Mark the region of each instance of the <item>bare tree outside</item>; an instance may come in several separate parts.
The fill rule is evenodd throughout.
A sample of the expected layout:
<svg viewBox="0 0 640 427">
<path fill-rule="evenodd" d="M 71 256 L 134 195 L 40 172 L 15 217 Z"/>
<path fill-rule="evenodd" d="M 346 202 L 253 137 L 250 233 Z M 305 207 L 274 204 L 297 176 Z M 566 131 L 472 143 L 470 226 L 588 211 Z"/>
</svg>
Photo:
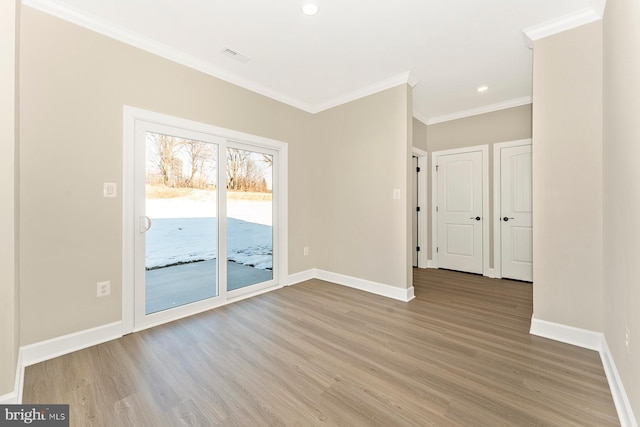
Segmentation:
<svg viewBox="0 0 640 427">
<path fill-rule="evenodd" d="M 155 166 L 157 175 L 159 175 L 162 184 L 166 186 L 170 186 L 174 184 L 176 172 L 177 162 L 176 162 L 179 146 L 177 139 L 171 136 L 151 133 L 146 134 L 148 148 L 150 146 L 154 148 L 153 150 L 147 150 L 148 163 Z"/>
<path fill-rule="evenodd" d="M 250 153 L 246 151 L 237 149 L 231 149 L 227 149 L 227 189 L 235 191 L 240 191 L 243 179 L 243 170 Z"/>
<path fill-rule="evenodd" d="M 189 159 L 190 167 L 189 176 L 184 179 L 184 186 L 192 188 L 205 188 L 207 185 L 208 177 L 206 165 L 209 161 L 215 158 L 215 150 L 212 144 L 191 140 L 186 140 L 181 143 Z"/>
<path fill-rule="evenodd" d="M 270 192 L 269 186 L 265 178 L 266 170 L 272 167 L 272 156 L 233 148 L 227 149 L 227 189 L 232 191 L 245 192 L 256 192 L 263 193 Z"/>
<path fill-rule="evenodd" d="M 215 166 L 216 150 L 215 145 L 200 141 L 187 140 L 167 135 L 152 133 L 147 133 L 147 163 L 149 170 L 147 174 L 147 184 L 160 184 L 167 187 L 178 188 L 209 188 L 215 186 Z"/>
<path fill-rule="evenodd" d="M 179 189 L 214 189 L 217 176 L 216 161 L 217 145 L 200 141 L 183 139 L 172 136 L 147 132 L 147 184 Z M 232 148 L 228 148 L 226 152 L 226 159 L 227 189 L 232 192 L 241 193 L 270 193 L 273 162 L 273 156 L 267 154 Z"/>
</svg>

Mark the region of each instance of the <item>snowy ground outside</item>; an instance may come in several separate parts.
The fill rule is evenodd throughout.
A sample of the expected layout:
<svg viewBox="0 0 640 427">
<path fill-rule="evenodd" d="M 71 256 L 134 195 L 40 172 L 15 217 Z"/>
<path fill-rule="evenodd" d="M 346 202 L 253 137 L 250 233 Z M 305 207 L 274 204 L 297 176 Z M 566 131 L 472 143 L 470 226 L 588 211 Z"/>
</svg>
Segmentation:
<svg viewBox="0 0 640 427">
<path fill-rule="evenodd" d="M 148 199 L 146 203 L 146 215 L 152 219 L 152 227 L 146 234 L 146 268 L 152 268 L 217 258 L 217 223 L 215 202 L 209 200 L 182 198 Z M 271 201 L 229 199 L 227 203 L 227 260 L 261 269 L 272 269 L 273 250 L 272 207 Z"/>
</svg>

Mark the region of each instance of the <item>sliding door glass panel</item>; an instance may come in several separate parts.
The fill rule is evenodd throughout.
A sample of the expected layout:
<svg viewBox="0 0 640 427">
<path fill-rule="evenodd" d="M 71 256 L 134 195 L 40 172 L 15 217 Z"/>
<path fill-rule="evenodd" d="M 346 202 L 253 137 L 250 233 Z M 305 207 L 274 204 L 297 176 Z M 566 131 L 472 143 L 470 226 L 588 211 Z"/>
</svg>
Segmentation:
<svg viewBox="0 0 640 427">
<path fill-rule="evenodd" d="M 180 138 L 146 131 L 145 217 L 141 218 L 141 228 L 146 229 L 145 235 L 145 314 L 150 314 L 218 296 L 217 253 L 218 246 L 217 203 L 217 144 Z"/>
<path fill-rule="evenodd" d="M 233 148 L 227 148 L 226 158 L 227 188 L 226 208 L 227 212 L 227 290 L 231 291 L 272 280 L 273 276 L 273 155 Z"/>
</svg>

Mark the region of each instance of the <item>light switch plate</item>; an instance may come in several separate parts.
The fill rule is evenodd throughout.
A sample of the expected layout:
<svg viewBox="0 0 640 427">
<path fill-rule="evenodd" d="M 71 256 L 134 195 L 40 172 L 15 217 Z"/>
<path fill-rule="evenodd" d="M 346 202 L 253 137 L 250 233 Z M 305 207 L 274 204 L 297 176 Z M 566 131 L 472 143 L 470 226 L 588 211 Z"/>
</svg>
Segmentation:
<svg viewBox="0 0 640 427">
<path fill-rule="evenodd" d="M 110 281 L 103 281 L 97 283 L 97 297 L 102 297 L 111 295 L 110 294 Z"/>
<path fill-rule="evenodd" d="M 104 183 L 103 192 L 104 197 L 109 198 L 115 198 L 117 195 L 117 187 L 116 183 Z"/>
</svg>

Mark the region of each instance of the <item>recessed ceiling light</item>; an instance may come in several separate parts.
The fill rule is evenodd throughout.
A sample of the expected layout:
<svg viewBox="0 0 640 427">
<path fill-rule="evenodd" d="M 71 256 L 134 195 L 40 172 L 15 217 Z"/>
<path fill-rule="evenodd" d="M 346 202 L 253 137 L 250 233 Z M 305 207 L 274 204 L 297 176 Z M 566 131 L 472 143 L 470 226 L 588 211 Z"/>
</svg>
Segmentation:
<svg viewBox="0 0 640 427">
<path fill-rule="evenodd" d="M 304 14 L 308 16 L 312 16 L 318 13 L 319 9 L 318 5 L 315 1 L 307 0 L 302 3 L 301 9 L 303 13 Z"/>
<path fill-rule="evenodd" d="M 482 85 L 477 88 L 477 92 L 481 92 L 480 93 L 484 92 L 488 90 L 488 86 L 486 85 Z"/>
</svg>

